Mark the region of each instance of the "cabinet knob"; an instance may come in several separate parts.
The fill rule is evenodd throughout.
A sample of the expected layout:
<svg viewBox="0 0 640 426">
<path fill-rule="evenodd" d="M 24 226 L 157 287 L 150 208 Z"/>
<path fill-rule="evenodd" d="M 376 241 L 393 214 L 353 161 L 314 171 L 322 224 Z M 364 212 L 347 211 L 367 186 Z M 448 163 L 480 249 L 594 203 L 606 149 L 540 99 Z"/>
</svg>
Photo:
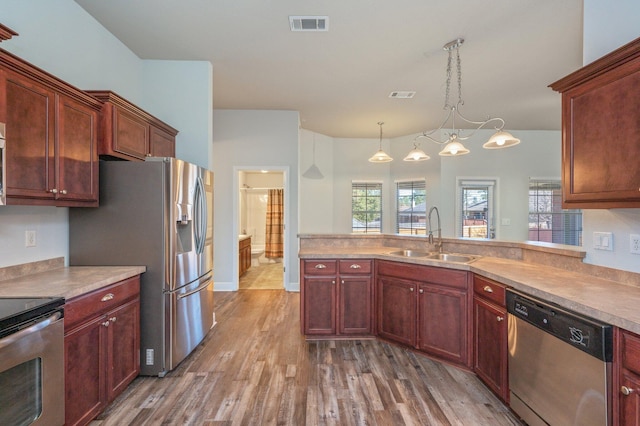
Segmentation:
<svg viewBox="0 0 640 426">
<path fill-rule="evenodd" d="M 414 290 L 414 288 L 412 287 L 410 287 L 410 291 L 413 292 Z"/>
<path fill-rule="evenodd" d="M 343 280 L 341 280 L 341 284 L 344 284 L 346 282 Z"/>
<path fill-rule="evenodd" d="M 629 388 L 623 385 L 622 387 L 621 385 L 620 391 L 623 395 L 627 396 L 633 393 L 634 393 L 634 389 Z"/>
<path fill-rule="evenodd" d="M 483 290 L 488 293 L 493 293 L 493 289 L 489 286 L 488 285 L 484 287 Z"/>
<path fill-rule="evenodd" d="M 151 157 L 153 155 L 151 153 L 147 153 L 146 155 L 147 157 Z"/>
<path fill-rule="evenodd" d="M 421 288 L 419 291 L 420 294 L 423 294 L 424 292 L 423 288 L 422 290 Z"/>
<path fill-rule="evenodd" d="M 336 284 L 336 281 L 334 280 L 332 280 L 332 284 Z"/>
<path fill-rule="evenodd" d="M 101 298 L 102 303 L 113 299 L 114 298 L 114 294 L 113 293 L 109 293 L 105 295 Z"/>
<path fill-rule="evenodd" d="M 326 267 L 326 265 L 324 264 L 316 264 L 315 267 L 315 269 L 325 269 Z"/>
<path fill-rule="evenodd" d="M 59 191 L 55 188 L 52 188 L 54 189 L 49 190 L 50 193 L 57 194 L 58 192 Z"/>
<path fill-rule="evenodd" d="M 112 321 L 112 323 L 116 321 L 117 318 L 116 317 L 112 317 L 108 320 L 110 320 L 111 323 Z"/>
<path fill-rule="evenodd" d="M 110 323 L 109 321 L 106 321 L 102 323 L 103 326 L 108 327 Z"/>
<path fill-rule="evenodd" d="M 498 322 L 500 322 L 504 321 L 504 317 L 502 316 L 497 316 L 497 318 L 496 318 Z"/>
<path fill-rule="evenodd" d="M 357 264 L 351 264 L 350 267 L 352 269 L 360 269 L 361 267 L 361 265 Z"/>
</svg>

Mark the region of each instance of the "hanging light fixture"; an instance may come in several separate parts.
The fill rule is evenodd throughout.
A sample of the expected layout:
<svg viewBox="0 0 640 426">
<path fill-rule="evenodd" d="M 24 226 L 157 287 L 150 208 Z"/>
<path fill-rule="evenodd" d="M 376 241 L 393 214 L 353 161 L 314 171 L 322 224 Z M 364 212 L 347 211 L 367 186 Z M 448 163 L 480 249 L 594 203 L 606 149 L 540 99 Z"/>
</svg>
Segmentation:
<svg viewBox="0 0 640 426">
<path fill-rule="evenodd" d="M 403 160 L 403 161 L 412 162 L 416 162 L 428 160 L 430 159 L 430 156 L 426 154 L 423 150 L 419 149 L 419 143 L 414 140 L 414 149 L 411 150 Z"/>
<path fill-rule="evenodd" d="M 443 150 L 439 152 L 439 156 L 455 156 L 467 154 L 471 151 L 465 148 L 462 142 L 470 138 L 480 129 L 492 123 L 497 132 L 482 146 L 487 149 L 496 149 L 509 147 L 519 144 L 520 140 L 509 133 L 503 130 L 505 123 L 503 119 L 499 118 L 489 118 L 483 121 L 475 121 L 467 119 L 460 113 L 460 109 L 464 103 L 462 96 L 462 74 L 459 50 L 465 39 L 459 38 L 444 45 L 443 49 L 448 52 L 447 74 L 445 104 L 443 108 L 448 111 L 444 121 L 438 128 L 421 134 L 416 139 L 423 137 L 427 138 L 434 142 L 444 146 Z M 458 101 L 454 104 L 450 103 L 449 99 L 451 82 L 453 55 L 455 51 L 456 62 L 458 91 Z M 451 131 L 447 133 L 447 139 L 443 141 L 430 136 L 444 128 L 451 118 Z M 461 135 L 462 129 L 456 127 L 456 119 L 458 118 L 472 127 L 471 132 L 465 136 Z"/>
<path fill-rule="evenodd" d="M 382 150 L 382 126 L 385 122 L 380 122 L 376 123 L 380 126 L 380 142 L 379 149 L 373 156 L 369 158 L 368 162 L 379 163 L 391 162 L 394 159 L 392 158 Z"/>
<path fill-rule="evenodd" d="M 301 175 L 304 177 L 310 179 L 323 179 L 324 177 L 323 175 L 315 163 L 315 132 L 313 135 L 313 161 L 311 166 Z"/>
</svg>

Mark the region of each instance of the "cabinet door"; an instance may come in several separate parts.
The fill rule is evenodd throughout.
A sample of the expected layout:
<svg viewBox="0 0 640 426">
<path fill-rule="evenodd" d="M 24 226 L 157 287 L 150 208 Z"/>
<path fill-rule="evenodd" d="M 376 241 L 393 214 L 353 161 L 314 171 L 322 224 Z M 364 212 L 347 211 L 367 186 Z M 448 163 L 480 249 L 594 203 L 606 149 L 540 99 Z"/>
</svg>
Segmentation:
<svg viewBox="0 0 640 426">
<path fill-rule="evenodd" d="M 494 305 L 478 297 L 474 297 L 474 370 L 490 389 L 500 397 L 503 401 L 507 401 L 508 395 L 507 364 L 507 332 L 506 309 Z"/>
<path fill-rule="evenodd" d="M 55 95 L 53 91 L 12 72 L 6 71 L 2 83 L 5 89 L 6 115 L 6 188 L 7 196 L 22 199 L 48 199 L 53 200 L 55 196 L 52 191 L 55 187 L 55 168 L 54 137 L 55 125 L 54 121 L 55 113 Z"/>
<path fill-rule="evenodd" d="M 319 277 L 305 276 L 304 281 L 304 334 L 309 335 L 332 335 L 336 333 L 336 276 L 329 277 L 323 276 Z"/>
<path fill-rule="evenodd" d="M 378 287 L 378 332 L 379 336 L 401 343 L 415 347 L 416 335 L 416 296 L 417 284 L 413 282 L 385 276 L 379 276 L 377 281 Z"/>
<path fill-rule="evenodd" d="M 142 160 L 146 157 L 149 152 L 149 124 L 140 118 L 114 106 L 113 113 L 113 123 L 114 127 L 113 134 L 113 151 L 133 157 Z"/>
<path fill-rule="evenodd" d="M 58 101 L 58 161 L 57 198 L 62 200 L 93 201 L 98 202 L 98 165 L 97 142 L 97 122 L 98 116 L 97 112 L 83 106 L 61 95 Z"/>
<path fill-rule="evenodd" d="M 619 401 L 620 426 L 636 426 L 640 425 L 640 376 L 625 370 L 621 377 L 621 384 L 632 391 L 627 395 L 621 395 Z"/>
<path fill-rule="evenodd" d="M 106 314 L 109 321 L 107 347 L 107 402 L 111 402 L 139 374 L 140 364 L 139 335 L 140 314 L 139 299 L 135 299 Z"/>
<path fill-rule="evenodd" d="M 151 125 L 150 146 L 150 152 L 151 156 L 164 157 L 175 157 L 175 136 L 168 133 L 161 129 Z"/>
<path fill-rule="evenodd" d="M 338 304 L 338 311 L 339 333 L 346 335 L 369 335 L 372 331 L 371 322 L 372 324 L 372 280 L 371 276 L 367 275 L 366 276 L 340 277 Z"/>
<path fill-rule="evenodd" d="M 105 405 L 105 385 L 106 381 L 105 372 L 106 361 L 105 352 L 107 334 L 106 317 L 100 317 L 70 331 L 65 336 L 64 342 L 65 348 L 65 425 L 86 424 L 101 412 Z"/>
<path fill-rule="evenodd" d="M 455 289 L 426 284 L 421 284 L 419 288 L 418 309 L 418 348 L 430 354 L 462 365 L 469 366 L 468 352 L 468 334 L 467 325 L 468 313 L 467 292 Z"/>
</svg>

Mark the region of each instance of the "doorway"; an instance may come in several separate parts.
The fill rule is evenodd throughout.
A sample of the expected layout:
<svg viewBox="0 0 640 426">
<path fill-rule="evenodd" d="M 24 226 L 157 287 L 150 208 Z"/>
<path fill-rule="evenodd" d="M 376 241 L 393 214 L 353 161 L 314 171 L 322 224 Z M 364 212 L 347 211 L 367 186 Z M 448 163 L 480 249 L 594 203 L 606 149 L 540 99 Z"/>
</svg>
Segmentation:
<svg viewBox="0 0 640 426">
<path fill-rule="evenodd" d="M 285 237 L 286 196 L 285 171 L 269 169 L 241 169 L 237 171 L 238 195 L 236 222 L 238 233 L 238 243 L 240 248 L 238 266 L 238 289 L 258 290 L 263 289 L 285 289 L 286 256 Z"/>
</svg>

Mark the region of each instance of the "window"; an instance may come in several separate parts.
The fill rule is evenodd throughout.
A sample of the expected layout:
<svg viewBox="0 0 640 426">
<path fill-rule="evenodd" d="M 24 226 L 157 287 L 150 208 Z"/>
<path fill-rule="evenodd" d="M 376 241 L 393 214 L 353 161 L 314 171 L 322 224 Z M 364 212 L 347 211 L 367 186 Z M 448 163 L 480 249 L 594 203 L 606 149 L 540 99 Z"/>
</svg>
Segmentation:
<svg viewBox="0 0 640 426">
<path fill-rule="evenodd" d="M 580 246 L 582 245 L 582 212 L 578 209 L 562 209 L 562 199 L 561 184 L 559 180 L 529 179 L 529 240 Z"/>
<path fill-rule="evenodd" d="M 459 192 L 457 213 L 458 217 L 457 224 L 457 235 L 461 237 L 472 238 L 488 238 L 492 239 L 496 238 L 494 218 L 495 214 L 494 199 L 494 189 L 496 185 L 496 181 L 492 180 L 478 180 L 467 179 L 458 181 L 458 188 Z"/>
<path fill-rule="evenodd" d="M 396 182 L 396 233 L 402 234 L 419 235 L 426 235 L 426 197 L 425 180 Z"/>
<path fill-rule="evenodd" d="M 381 233 L 382 207 L 382 183 L 370 182 L 352 182 L 352 233 Z"/>
</svg>

